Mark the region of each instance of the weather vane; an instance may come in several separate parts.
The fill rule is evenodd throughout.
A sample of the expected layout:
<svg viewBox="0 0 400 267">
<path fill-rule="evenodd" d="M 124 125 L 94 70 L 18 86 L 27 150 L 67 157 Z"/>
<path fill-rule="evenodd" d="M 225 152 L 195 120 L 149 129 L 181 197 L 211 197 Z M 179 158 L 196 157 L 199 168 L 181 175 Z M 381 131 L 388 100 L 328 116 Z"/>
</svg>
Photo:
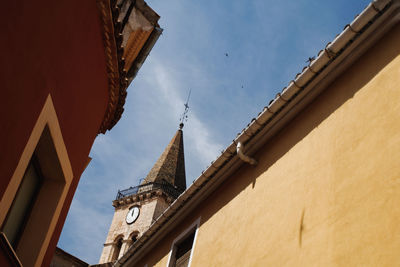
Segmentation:
<svg viewBox="0 0 400 267">
<path fill-rule="evenodd" d="M 189 89 L 189 92 L 186 103 L 184 105 L 185 108 L 183 113 L 180 118 L 180 122 L 179 126 L 181 130 L 182 129 L 184 125 L 184 121 L 185 123 L 188 119 L 188 114 L 187 116 L 189 109 L 189 104 L 188 106 L 190 96 L 191 94 L 191 89 Z"/>
</svg>

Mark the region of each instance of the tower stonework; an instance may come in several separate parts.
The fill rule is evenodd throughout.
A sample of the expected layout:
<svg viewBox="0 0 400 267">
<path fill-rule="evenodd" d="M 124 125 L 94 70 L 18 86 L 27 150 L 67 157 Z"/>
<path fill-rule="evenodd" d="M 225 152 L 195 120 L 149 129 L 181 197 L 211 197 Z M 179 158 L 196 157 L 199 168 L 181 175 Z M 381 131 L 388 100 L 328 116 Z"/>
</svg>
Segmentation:
<svg viewBox="0 0 400 267">
<path fill-rule="evenodd" d="M 183 138 L 182 125 L 172 139 L 145 179 L 141 182 L 139 186 L 132 187 L 118 192 L 117 196 L 113 203 L 115 210 L 114 216 L 107 236 L 99 263 L 115 262 L 118 258 L 122 257 L 133 243 L 141 236 L 162 213 L 186 188 L 185 166 L 184 159 Z"/>
</svg>

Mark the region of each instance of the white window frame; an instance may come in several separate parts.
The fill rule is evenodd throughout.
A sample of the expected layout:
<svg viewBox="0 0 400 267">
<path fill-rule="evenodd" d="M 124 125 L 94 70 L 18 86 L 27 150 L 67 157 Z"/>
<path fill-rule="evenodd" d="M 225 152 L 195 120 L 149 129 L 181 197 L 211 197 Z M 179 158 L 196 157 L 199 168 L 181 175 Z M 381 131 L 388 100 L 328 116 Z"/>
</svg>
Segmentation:
<svg viewBox="0 0 400 267">
<path fill-rule="evenodd" d="M 194 236 L 193 243 L 189 259 L 189 262 L 188 267 L 190 267 L 193 257 L 196 242 L 199 228 L 200 224 L 201 216 L 195 221 L 177 237 L 174 240 L 171 246 L 167 264 L 167 267 L 172 267 L 174 262 L 175 262 L 175 257 L 177 246 L 176 244 L 178 243 L 185 238 L 192 232 L 194 231 Z"/>
</svg>

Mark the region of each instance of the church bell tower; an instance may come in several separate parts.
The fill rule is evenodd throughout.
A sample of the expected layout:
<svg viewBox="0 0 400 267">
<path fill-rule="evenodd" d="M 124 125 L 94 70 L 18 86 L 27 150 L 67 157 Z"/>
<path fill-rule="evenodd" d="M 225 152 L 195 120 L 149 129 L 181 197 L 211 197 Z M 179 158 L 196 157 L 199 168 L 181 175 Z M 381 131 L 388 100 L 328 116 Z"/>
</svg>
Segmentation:
<svg viewBox="0 0 400 267">
<path fill-rule="evenodd" d="M 107 236 L 99 263 L 104 263 L 113 262 L 124 255 L 129 248 L 151 225 L 160 214 L 186 189 L 183 137 L 183 123 L 181 123 L 179 128 L 174 136 L 162 154 L 144 180 L 137 186 L 126 189 L 118 192 L 117 196 L 113 203 L 115 210 L 114 216 Z"/>
</svg>

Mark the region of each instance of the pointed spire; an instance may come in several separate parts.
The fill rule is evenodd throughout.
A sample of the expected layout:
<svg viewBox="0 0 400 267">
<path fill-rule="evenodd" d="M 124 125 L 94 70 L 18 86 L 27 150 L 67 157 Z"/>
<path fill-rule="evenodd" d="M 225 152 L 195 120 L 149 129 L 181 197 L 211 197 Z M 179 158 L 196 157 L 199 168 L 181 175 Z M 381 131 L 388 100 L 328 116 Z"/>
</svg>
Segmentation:
<svg viewBox="0 0 400 267">
<path fill-rule="evenodd" d="M 184 154 L 183 137 L 182 124 L 162 154 L 148 174 L 142 183 L 143 184 L 154 182 L 161 182 L 165 181 L 177 187 L 182 191 L 186 189 L 186 182 L 185 169 Z"/>
</svg>

